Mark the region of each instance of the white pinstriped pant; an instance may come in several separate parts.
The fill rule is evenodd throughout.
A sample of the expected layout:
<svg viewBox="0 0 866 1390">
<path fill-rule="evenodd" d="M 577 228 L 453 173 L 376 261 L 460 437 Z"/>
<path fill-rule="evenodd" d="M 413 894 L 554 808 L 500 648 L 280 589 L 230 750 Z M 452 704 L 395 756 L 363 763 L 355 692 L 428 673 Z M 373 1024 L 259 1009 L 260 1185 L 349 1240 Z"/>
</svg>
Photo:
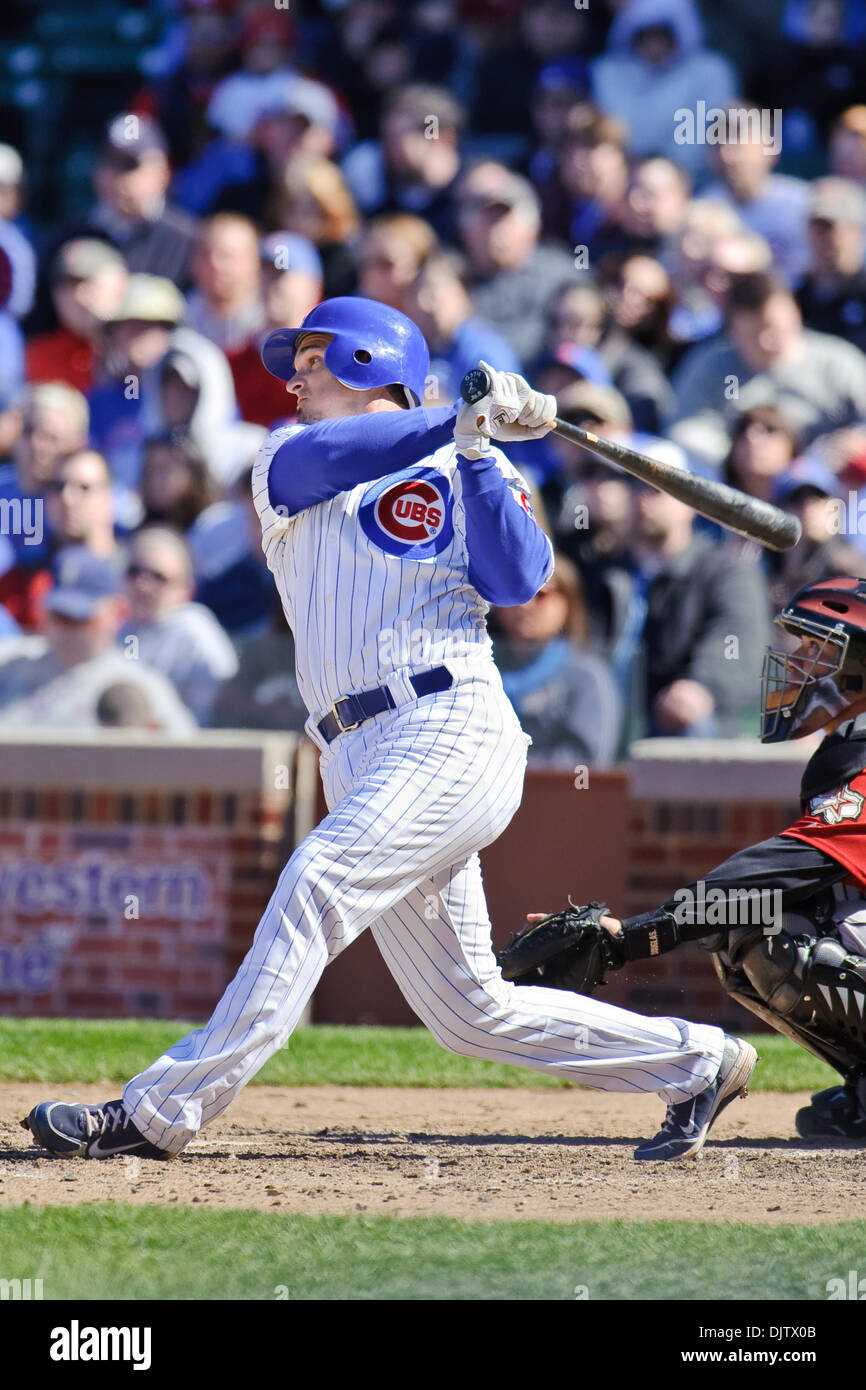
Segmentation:
<svg viewBox="0 0 866 1390">
<path fill-rule="evenodd" d="M 245 960 L 206 1025 L 186 1036 L 125 1087 L 124 1104 L 136 1127 L 156 1146 L 174 1154 L 226 1109 L 238 1092 L 291 1034 L 329 960 L 369 926 L 387 964 L 411 1006 L 441 1044 L 460 1054 L 542 1070 L 554 1068 L 570 1080 L 602 1090 L 656 1092 L 673 1102 L 699 1092 L 714 1078 L 721 1060 L 724 1034 L 717 1028 L 669 1018 L 649 1018 L 562 990 L 514 986 L 502 980 L 494 958 L 477 851 L 500 836 L 520 803 L 528 742 L 494 673 L 460 681 L 449 691 L 402 705 L 337 738 L 321 759 L 329 815 L 294 851 L 277 884 Z"/>
</svg>

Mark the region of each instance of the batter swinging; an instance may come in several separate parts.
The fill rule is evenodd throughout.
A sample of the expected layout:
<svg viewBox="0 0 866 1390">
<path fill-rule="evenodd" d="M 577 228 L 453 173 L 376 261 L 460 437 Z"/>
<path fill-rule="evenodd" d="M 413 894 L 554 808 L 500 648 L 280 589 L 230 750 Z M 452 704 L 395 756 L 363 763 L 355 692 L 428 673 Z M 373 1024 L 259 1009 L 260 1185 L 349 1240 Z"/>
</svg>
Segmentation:
<svg viewBox="0 0 866 1390">
<path fill-rule="evenodd" d="M 526 483 L 489 440 L 535 439 L 550 430 L 556 404 L 515 375 L 492 372 L 492 391 L 478 406 L 421 407 L 430 362 L 425 341 L 412 321 L 377 301 L 338 297 L 315 308 L 299 328 L 272 332 L 263 348 L 264 365 L 298 397 L 298 424 L 274 430 L 260 452 L 252 477 L 263 547 L 296 640 L 298 684 L 310 713 L 306 729 L 318 748 L 329 814 L 298 847 L 284 869 L 243 964 L 206 1025 L 185 1037 L 126 1086 L 121 1100 L 97 1106 L 43 1102 L 25 1120 L 37 1143 L 55 1153 L 99 1158 L 122 1152 L 154 1157 L 176 1154 L 220 1114 L 292 1032 L 328 962 L 368 927 L 408 1002 L 442 1045 L 458 1054 L 547 1071 L 603 1091 L 657 1091 L 669 1104 L 667 1158 L 697 1153 L 719 1111 L 744 1088 L 756 1061 L 754 1049 L 717 1029 L 672 1018 L 648 1018 L 560 989 L 518 987 L 502 979 L 493 952 L 477 852 L 502 834 L 520 803 L 528 742 L 503 691 L 484 624 L 488 605 L 529 602 L 552 571 L 552 547 L 533 517 Z"/>
</svg>

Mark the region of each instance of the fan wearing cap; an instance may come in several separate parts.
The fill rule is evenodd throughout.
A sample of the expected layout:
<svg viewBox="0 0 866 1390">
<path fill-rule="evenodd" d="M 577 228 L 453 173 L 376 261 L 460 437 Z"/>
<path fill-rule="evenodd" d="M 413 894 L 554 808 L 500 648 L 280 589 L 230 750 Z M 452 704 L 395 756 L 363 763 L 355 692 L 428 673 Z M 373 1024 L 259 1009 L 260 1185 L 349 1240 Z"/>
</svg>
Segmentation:
<svg viewBox="0 0 866 1390">
<path fill-rule="evenodd" d="M 130 276 L 120 302 L 104 325 L 97 371 L 97 381 L 89 395 L 92 443 L 108 458 L 114 476 L 125 486 L 133 487 L 137 484 L 145 429 L 142 420 L 145 397 L 157 367 L 171 347 L 175 330 L 182 321 L 185 310 L 183 297 L 175 285 L 164 277 L 135 274 Z M 138 390 L 128 389 L 131 382 L 137 384 Z"/>
<path fill-rule="evenodd" d="M 522 363 L 532 363 L 544 346 L 545 306 L 555 291 L 574 277 L 574 259 L 557 246 L 540 245 L 541 217 L 538 196 L 530 183 L 501 164 L 486 159 L 468 171 L 458 186 L 457 201 L 459 234 L 471 271 L 474 307 L 509 343 Z"/>
<path fill-rule="evenodd" d="M 813 583 L 840 573 L 855 572 L 863 566 L 863 554 L 839 532 L 843 487 L 838 477 L 816 458 L 804 455 L 777 479 L 772 498 L 776 505 L 794 513 L 802 524 L 802 537 L 792 549 L 774 557 L 772 595 L 775 608 L 782 607 L 787 596 Z"/>
<path fill-rule="evenodd" d="M 171 172 L 164 134 L 156 122 L 148 116 L 122 112 L 109 123 L 95 163 L 93 178 L 97 200 L 84 225 L 67 231 L 66 236 L 103 236 L 119 249 L 130 271 L 166 277 L 184 290 L 189 283 L 195 236 L 195 222 L 189 215 L 167 202 Z"/>
<path fill-rule="evenodd" d="M 835 575 L 799 590 L 776 616 L 781 642 L 766 649 L 762 680 L 761 740 L 768 745 L 823 734 L 804 769 L 800 790 L 801 815 L 776 834 L 731 856 L 697 883 L 679 890 L 656 909 L 624 921 L 610 916 L 604 923 L 616 936 L 628 961 L 666 953 L 684 942 L 701 939 L 713 953 L 720 981 L 734 1000 L 840 1072 L 842 1083 L 818 1094 L 795 1117 L 800 1136 L 866 1142 L 866 579 Z M 737 916 L 718 908 L 737 894 L 750 893 L 762 912 Z"/>
<path fill-rule="evenodd" d="M 168 428 L 184 428 L 204 452 L 210 472 L 218 481 L 235 476 L 246 449 L 261 437 L 256 428 L 238 419 L 232 377 L 225 355 L 214 343 L 182 323 L 185 310 L 184 298 L 172 282 L 160 276 L 131 275 L 125 296 L 105 330 L 100 383 L 90 395 L 93 440 L 109 460 L 119 487 L 135 489 L 139 481 L 145 438 Z M 172 378 L 167 406 L 165 384 L 168 376 Z"/>
<path fill-rule="evenodd" d="M 808 213 L 809 260 L 804 278 L 797 292 L 797 298 L 806 326 L 818 332 L 836 334 L 863 350 L 866 345 L 866 191 L 855 181 L 827 177 L 814 183 Z"/>
<path fill-rule="evenodd" d="M 45 635 L 12 639 L 0 644 L 0 727 L 85 729 L 97 726 L 99 700 L 106 689 L 119 683 L 137 685 L 143 691 L 160 729 L 173 734 L 188 734 L 196 724 L 169 681 L 142 661 L 130 661 L 115 643 L 122 612 L 120 572 L 113 561 L 93 554 L 83 545 L 63 549 L 56 557 L 54 586 L 45 600 Z"/>
<path fill-rule="evenodd" d="M 631 557 L 629 552 L 632 524 L 632 497 L 628 475 L 603 463 L 596 455 L 554 433 L 546 441 L 559 469 L 543 484 L 542 493 L 551 516 L 556 547 L 577 566 L 586 596 L 586 609 L 592 644 L 600 653 L 611 654 L 625 622 L 631 587 Z M 613 387 L 573 379 L 570 384 L 557 393 L 557 417 L 609 439 L 628 438 L 632 430 L 632 418 L 626 401 Z"/>
</svg>

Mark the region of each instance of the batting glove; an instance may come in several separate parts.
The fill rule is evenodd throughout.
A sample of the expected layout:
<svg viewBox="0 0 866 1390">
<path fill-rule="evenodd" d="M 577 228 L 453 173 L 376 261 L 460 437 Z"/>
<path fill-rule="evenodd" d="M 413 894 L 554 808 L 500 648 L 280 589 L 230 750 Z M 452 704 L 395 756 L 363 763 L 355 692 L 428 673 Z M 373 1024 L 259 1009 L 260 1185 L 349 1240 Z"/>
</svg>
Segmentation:
<svg viewBox="0 0 866 1390">
<path fill-rule="evenodd" d="M 490 435 L 481 431 L 476 422 L 478 406 L 463 403 L 458 411 L 454 431 L 454 440 L 459 454 L 467 459 L 477 460 L 487 456 L 490 451 Z"/>
<path fill-rule="evenodd" d="M 557 411 L 556 397 L 535 391 L 522 376 L 514 373 L 496 371 L 482 360 L 478 365 L 487 372 L 491 380 L 490 392 L 474 407 L 476 414 L 476 428 L 497 441 L 517 441 L 541 438 L 554 427 Z"/>
</svg>

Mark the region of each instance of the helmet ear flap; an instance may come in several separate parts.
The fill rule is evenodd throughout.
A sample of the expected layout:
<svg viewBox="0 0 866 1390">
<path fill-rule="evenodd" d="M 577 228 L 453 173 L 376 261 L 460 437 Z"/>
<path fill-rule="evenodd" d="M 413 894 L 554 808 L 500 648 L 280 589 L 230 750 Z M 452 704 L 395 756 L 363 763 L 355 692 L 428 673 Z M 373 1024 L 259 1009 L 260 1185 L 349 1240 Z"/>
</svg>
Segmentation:
<svg viewBox="0 0 866 1390">
<path fill-rule="evenodd" d="M 308 314 L 299 328 L 274 330 L 262 345 L 261 354 L 265 368 L 282 381 L 290 380 L 293 369 L 295 342 L 299 334 L 317 332 L 331 336 L 324 352 L 325 366 L 340 383 L 354 390 L 381 389 L 395 383 L 403 387 L 407 404 L 411 407 L 419 406 L 426 388 L 430 362 L 428 345 L 418 326 L 404 314 L 383 303 L 358 296 L 346 296 L 324 300 Z"/>
</svg>

